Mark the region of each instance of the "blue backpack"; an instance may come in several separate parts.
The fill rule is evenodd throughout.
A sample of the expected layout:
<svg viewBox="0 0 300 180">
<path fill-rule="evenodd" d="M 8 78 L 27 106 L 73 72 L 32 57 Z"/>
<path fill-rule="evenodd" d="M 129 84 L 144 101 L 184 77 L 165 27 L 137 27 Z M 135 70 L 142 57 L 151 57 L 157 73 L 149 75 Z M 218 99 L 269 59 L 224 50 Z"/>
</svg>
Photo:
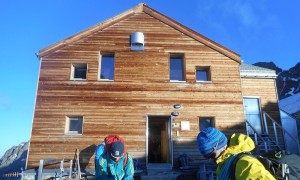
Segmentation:
<svg viewBox="0 0 300 180">
<path fill-rule="evenodd" d="M 94 161 L 95 165 L 95 175 L 97 176 L 99 173 L 99 160 L 102 154 L 103 154 L 105 150 L 105 146 L 106 144 L 104 140 L 101 144 L 96 147 L 95 154 L 95 163 Z"/>
</svg>

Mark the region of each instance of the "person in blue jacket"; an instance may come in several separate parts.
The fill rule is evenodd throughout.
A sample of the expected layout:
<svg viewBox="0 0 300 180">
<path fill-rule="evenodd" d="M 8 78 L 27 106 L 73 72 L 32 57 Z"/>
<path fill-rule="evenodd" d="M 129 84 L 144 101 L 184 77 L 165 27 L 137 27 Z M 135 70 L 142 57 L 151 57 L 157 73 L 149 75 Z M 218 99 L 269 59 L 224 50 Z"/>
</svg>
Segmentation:
<svg viewBox="0 0 300 180">
<path fill-rule="evenodd" d="M 132 180 L 134 175 L 134 165 L 132 156 L 127 152 L 124 152 L 124 144 L 120 141 L 115 141 L 111 146 L 110 151 L 106 152 L 103 153 L 99 158 L 99 166 L 98 173 L 96 177 L 96 179 L 107 180 Z"/>
</svg>

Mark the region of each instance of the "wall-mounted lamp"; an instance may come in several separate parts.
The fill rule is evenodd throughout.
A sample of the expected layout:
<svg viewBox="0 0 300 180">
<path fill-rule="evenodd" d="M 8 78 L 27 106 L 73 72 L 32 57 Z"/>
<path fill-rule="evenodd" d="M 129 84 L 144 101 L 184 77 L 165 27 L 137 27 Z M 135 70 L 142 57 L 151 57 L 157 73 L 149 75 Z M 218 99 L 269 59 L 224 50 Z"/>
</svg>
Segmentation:
<svg viewBox="0 0 300 180">
<path fill-rule="evenodd" d="M 175 111 L 170 114 L 173 116 L 178 116 L 179 114 L 180 113 Z"/>
<path fill-rule="evenodd" d="M 174 103 L 173 108 L 177 109 L 181 108 L 181 105 L 179 104 L 175 104 Z"/>
</svg>

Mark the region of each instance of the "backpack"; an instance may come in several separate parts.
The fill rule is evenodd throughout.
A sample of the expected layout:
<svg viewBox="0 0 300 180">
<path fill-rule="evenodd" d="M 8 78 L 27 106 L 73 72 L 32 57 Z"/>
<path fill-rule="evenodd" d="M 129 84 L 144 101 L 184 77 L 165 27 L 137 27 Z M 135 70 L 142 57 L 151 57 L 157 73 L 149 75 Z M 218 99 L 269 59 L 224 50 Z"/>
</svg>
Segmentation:
<svg viewBox="0 0 300 180">
<path fill-rule="evenodd" d="M 181 154 L 180 156 L 179 154 L 178 160 L 180 164 L 180 169 L 190 169 L 191 168 L 189 164 L 190 158 L 187 154 Z"/>
<path fill-rule="evenodd" d="M 106 146 L 105 147 L 105 151 L 108 152 L 109 152 L 112 144 L 117 141 L 121 141 L 125 146 L 125 141 L 120 137 L 116 135 L 110 135 L 106 137 L 104 141 L 105 141 Z M 124 145 L 124 154 L 126 154 L 126 149 Z"/>
<path fill-rule="evenodd" d="M 120 141 L 124 144 L 125 141 L 120 137 L 116 135 L 108 135 L 101 144 L 96 147 L 95 154 L 95 171 L 96 177 L 98 173 L 99 175 L 99 160 L 102 154 L 106 152 L 110 152 L 111 145 L 115 142 L 118 141 Z M 128 155 L 126 151 L 125 145 L 124 147 L 124 154 L 126 154 L 125 160 L 124 161 L 123 168 L 127 165 Z"/>
<path fill-rule="evenodd" d="M 231 165 L 230 172 L 230 178 L 231 180 L 235 180 L 235 170 L 237 161 L 244 156 L 250 156 L 258 159 L 271 174 L 278 180 L 300 180 L 300 156 L 283 150 L 278 150 L 280 151 L 272 151 L 256 156 L 246 152 L 238 154 L 233 161 Z"/>
</svg>

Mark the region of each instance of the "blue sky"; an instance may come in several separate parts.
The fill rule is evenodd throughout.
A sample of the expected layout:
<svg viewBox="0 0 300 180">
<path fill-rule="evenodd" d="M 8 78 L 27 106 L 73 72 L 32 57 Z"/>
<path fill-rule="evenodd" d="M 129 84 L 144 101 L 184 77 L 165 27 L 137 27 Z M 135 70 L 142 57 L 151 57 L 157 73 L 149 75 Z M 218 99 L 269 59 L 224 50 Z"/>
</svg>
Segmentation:
<svg viewBox="0 0 300 180">
<path fill-rule="evenodd" d="M 0 73 L 1 77 L 0 90 L 0 111 L 2 126 L 0 133 L 0 157 L 9 148 L 23 141 L 27 141 L 30 137 L 36 90 L 39 67 L 39 61 L 35 55 L 39 50 L 114 16 L 137 5 L 142 1 L 134 0 L 112 0 L 108 1 L 94 0 L 63 0 L 35 1 L 31 0 L 21 1 L 1 0 L 0 5 L 0 32 L 1 36 L 0 63 L 2 69 Z M 289 69 L 300 61 L 300 34 L 300 1 L 296 0 L 280 1 L 261 0 L 257 1 L 249 0 L 192 0 L 188 1 L 176 0 L 157 1 L 143 0 L 146 4 L 169 17 L 228 48 L 241 55 L 242 60 L 248 64 L 263 61 L 273 61 L 278 66 L 284 69 Z"/>
</svg>

